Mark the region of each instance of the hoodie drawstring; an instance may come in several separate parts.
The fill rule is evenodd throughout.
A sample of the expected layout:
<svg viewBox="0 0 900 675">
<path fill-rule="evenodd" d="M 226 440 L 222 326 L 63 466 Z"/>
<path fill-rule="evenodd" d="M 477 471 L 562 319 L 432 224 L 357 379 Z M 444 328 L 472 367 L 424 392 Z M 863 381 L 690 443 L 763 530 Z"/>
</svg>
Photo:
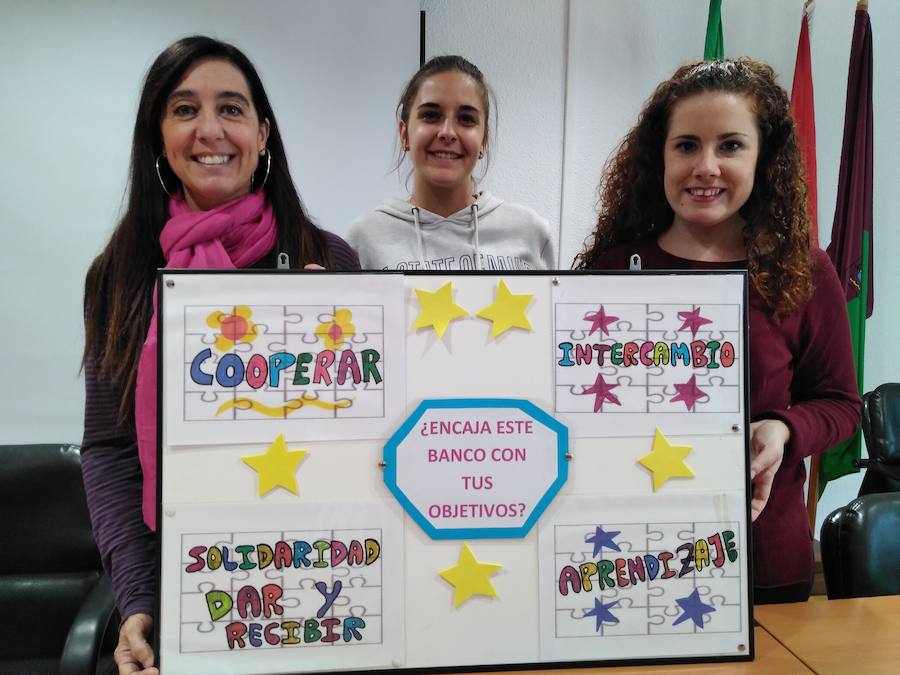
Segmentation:
<svg viewBox="0 0 900 675">
<path fill-rule="evenodd" d="M 422 270 L 425 270 L 424 250 L 423 237 L 421 229 L 421 225 L 419 219 L 419 207 L 413 207 L 412 212 L 414 220 L 414 224 L 417 237 L 418 253 L 418 259 Z"/>
<path fill-rule="evenodd" d="M 472 203 L 471 209 L 473 216 L 475 260 L 475 269 L 480 271 L 481 267 L 478 222 L 478 212 L 479 208 L 477 203 Z"/>
<path fill-rule="evenodd" d="M 470 208 L 472 215 L 472 221 L 474 233 L 474 266 L 475 270 L 481 270 L 482 268 L 480 257 L 479 227 L 479 222 L 478 217 L 479 207 L 477 203 L 473 203 Z M 426 265 L 424 255 L 424 244 L 422 228 L 419 216 L 419 207 L 413 206 L 411 210 L 413 218 L 417 241 L 418 259 L 422 270 L 426 269 Z"/>
</svg>

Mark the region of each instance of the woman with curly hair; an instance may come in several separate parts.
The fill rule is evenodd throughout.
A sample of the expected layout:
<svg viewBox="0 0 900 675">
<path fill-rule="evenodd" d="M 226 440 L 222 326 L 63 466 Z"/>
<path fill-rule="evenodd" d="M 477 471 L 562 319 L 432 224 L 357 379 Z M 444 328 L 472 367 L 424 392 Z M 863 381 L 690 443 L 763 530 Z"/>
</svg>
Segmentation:
<svg viewBox="0 0 900 675">
<path fill-rule="evenodd" d="M 805 207 L 807 193 L 789 99 L 769 65 L 748 58 L 685 65 L 657 88 L 604 170 L 600 186 L 601 205 L 597 227 L 574 262 L 575 269 L 627 269 L 632 259 L 646 269 L 748 269 L 750 280 L 749 329 L 752 501 L 755 603 L 802 601 L 808 599 L 813 577 L 812 546 L 803 495 L 806 456 L 822 452 L 853 433 L 861 415 L 844 298 L 833 266 L 822 251 L 809 249 L 809 222 Z"/>
</svg>

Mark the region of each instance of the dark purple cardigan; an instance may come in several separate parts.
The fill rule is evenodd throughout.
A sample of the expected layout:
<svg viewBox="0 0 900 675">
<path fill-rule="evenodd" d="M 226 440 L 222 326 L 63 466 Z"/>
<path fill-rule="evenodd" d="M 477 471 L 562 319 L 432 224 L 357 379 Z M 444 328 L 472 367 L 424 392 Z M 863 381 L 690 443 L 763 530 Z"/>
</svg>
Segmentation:
<svg viewBox="0 0 900 675">
<path fill-rule="evenodd" d="M 773 321 L 765 302 L 751 283 L 749 294 L 750 415 L 752 421 L 775 418 L 787 423 L 791 433 L 782 464 L 776 474 L 768 503 L 753 525 L 754 586 L 760 588 L 784 586 L 811 580 L 813 573 L 813 552 L 803 489 L 806 473 L 803 458 L 822 452 L 850 436 L 859 424 L 861 412 L 844 296 L 832 264 L 824 252 L 817 249 L 812 252 L 814 292 L 809 301 L 779 322 Z M 603 254 L 595 264 L 596 269 L 620 270 L 629 268 L 629 257 L 634 253 L 641 255 L 642 269 L 661 270 L 746 268 L 746 262 L 711 263 L 682 259 L 663 251 L 655 239 L 617 247 Z"/>
<path fill-rule="evenodd" d="M 122 388 L 99 377 L 95 361 L 88 357 L 84 369 L 86 393 L 82 454 L 82 470 L 94 534 L 106 572 L 110 575 L 117 605 L 123 620 L 134 613 L 154 614 L 155 604 L 155 536 L 143 522 L 141 507 L 142 474 L 138 456 L 133 418 L 123 425 L 117 422 L 119 406 L 123 395 Z M 323 230 L 333 258 L 335 271 L 360 270 L 360 263 L 356 254 L 342 238 Z M 275 259 L 274 251 L 255 267 L 272 267 Z"/>
</svg>

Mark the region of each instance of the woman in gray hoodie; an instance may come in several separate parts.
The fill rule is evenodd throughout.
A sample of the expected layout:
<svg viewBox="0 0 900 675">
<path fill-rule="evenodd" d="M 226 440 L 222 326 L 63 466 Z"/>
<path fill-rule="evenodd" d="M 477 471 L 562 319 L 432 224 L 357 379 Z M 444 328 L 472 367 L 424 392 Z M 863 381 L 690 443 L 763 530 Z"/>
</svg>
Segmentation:
<svg viewBox="0 0 900 675">
<path fill-rule="evenodd" d="M 363 269 L 438 270 L 536 270 L 556 268 L 557 260 L 548 223 L 532 209 L 498 199 L 488 192 L 476 192 L 472 174 L 478 161 L 487 154 L 489 137 L 490 95 L 482 71 L 461 56 L 438 56 L 425 63 L 406 85 L 398 106 L 398 127 L 402 161 L 408 156 L 412 164 L 414 192 L 408 201 L 388 198 L 380 207 L 361 216 L 352 224 L 347 239 L 358 252 Z"/>
</svg>

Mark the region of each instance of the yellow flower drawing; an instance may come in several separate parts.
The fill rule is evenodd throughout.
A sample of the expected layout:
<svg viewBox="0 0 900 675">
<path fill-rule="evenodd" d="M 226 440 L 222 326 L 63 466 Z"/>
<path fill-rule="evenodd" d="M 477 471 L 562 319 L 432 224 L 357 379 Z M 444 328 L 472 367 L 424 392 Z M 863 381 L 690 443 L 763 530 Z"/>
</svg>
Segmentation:
<svg viewBox="0 0 900 675">
<path fill-rule="evenodd" d="M 350 310 L 344 309 L 339 309 L 334 313 L 334 317 L 332 321 L 319 324 L 315 331 L 316 335 L 323 339 L 326 349 L 335 350 L 343 346 L 344 342 L 350 340 L 355 333 L 355 326 L 352 322 L 352 314 Z"/>
<path fill-rule="evenodd" d="M 215 311 L 208 315 L 206 322 L 211 327 L 219 331 L 214 347 L 221 352 L 229 351 L 238 343 L 252 343 L 256 338 L 258 333 L 256 324 L 250 318 L 254 312 L 246 306 L 235 306 L 231 314 L 221 311 Z"/>
</svg>

